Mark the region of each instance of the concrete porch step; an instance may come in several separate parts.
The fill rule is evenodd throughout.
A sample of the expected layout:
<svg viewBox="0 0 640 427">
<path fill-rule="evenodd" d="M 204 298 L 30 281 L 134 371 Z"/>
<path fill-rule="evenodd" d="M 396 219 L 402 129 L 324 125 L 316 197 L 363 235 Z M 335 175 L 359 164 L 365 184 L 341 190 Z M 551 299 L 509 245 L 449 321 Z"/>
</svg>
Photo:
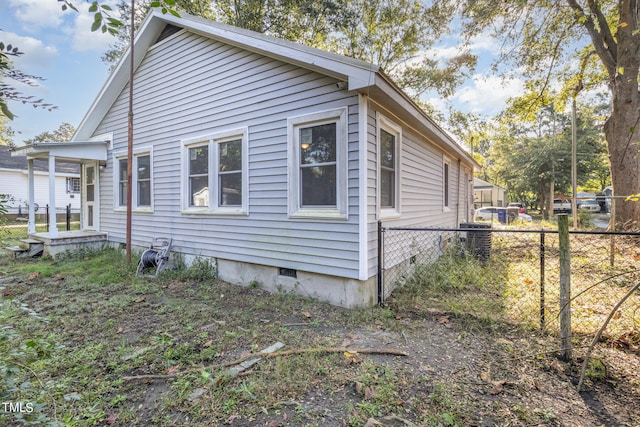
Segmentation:
<svg viewBox="0 0 640 427">
<path fill-rule="evenodd" d="M 26 257 L 27 255 L 28 250 L 23 248 L 19 246 L 8 246 L 4 248 L 5 252 L 13 259 L 15 259 L 21 257 Z"/>
<path fill-rule="evenodd" d="M 24 249 L 27 253 L 26 257 L 27 256 L 32 257 L 38 256 L 42 254 L 44 250 L 44 242 L 40 240 L 28 238 L 26 239 L 20 239 L 20 248 Z"/>
</svg>

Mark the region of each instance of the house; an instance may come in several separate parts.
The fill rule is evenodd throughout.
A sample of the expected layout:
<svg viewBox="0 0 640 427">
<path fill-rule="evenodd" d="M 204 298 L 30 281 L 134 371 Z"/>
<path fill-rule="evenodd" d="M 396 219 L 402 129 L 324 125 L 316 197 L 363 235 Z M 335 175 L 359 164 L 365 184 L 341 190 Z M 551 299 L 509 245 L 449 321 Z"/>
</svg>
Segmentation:
<svg viewBox="0 0 640 427">
<path fill-rule="evenodd" d="M 499 186 L 495 185 L 476 177 L 473 180 L 474 208 L 479 208 L 489 206 L 502 207 L 507 206 L 506 194 L 506 190 Z"/>
<path fill-rule="evenodd" d="M 21 216 L 26 218 L 28 210 L 28 162 L 26 156 L 12 156 L 8 146 L 0 146 L 0 194 L 9 195 L 9 200 L 6 207 L 9 215 L 17 217 Z M 57 193 L 61 195 L 56 201 L 56 211 L 60 213 L 66 212 L 66 207 L 70 204 L 72 213 L 77 214 L 80 210 L 80 169 L 78 164 L 57 163 L 55 167 L 55 185 Z M 40 214 L 45 213 L 45 208 L 49 201 L 47 197 L 49 190 L 48 164 L 39 160 L 34 163 L 34 184 L 36 189 L 35 210 Z"/>
<path fill-rule="evenodd" d="M 220 279 L 239 284 L 260 283 L 265 289 L 293 291 L 347 307 L 373 305 L 377 300 L 377 221 L 389 226 L 454 226 L 471 219 L 473 170 L 478 164 L 394 84 L 376 65 L 188 15 L 179 18 L 153 11 L 141 26 L 135 41 L 134 112 L 132 194 L 132 245 L 146 248 L 154 237 L 172 237 L 172 253 L 188 262 L 200 256 L 215 260 Z M 82 227 L 107 234 L 109 243 L 125 243 L 129 52 L 115 68 L 78 127 L 74 140 L 85 148 L 105 149 L 104 160 L 83 160 L 83 191 L 91 194 L 89 203 L 84 196 Z M 104 141 L 104 146 L 92 145 L 92 141 Z"/>
</svg>

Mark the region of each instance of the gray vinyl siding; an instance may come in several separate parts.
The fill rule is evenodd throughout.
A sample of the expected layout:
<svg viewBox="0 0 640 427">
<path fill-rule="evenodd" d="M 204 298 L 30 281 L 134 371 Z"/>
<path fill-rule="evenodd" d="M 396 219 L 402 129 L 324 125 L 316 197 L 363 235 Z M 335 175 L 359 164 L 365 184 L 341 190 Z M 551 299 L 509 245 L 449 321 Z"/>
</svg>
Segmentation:
<svg viewBox="0 0 640 427">
<path fill-rule="evenodd" d="M 133 213 L 132 240 L 134 245 L 147 246 L 153 237 L 165 236 L 174 238 L 174 249 L 183 253 L 354 278 L 358 278 L 358 99 L 356 94 L 337 88 L 335 79 L 183 31 L 151 48 L 136 72 L 134 83 L 135 96 L 134 148 L 153 146 L 153 214 Z M 348 220 L 288 219 L 287 118 L 348 106 Z M 181 213 L 181 140 L 241 127 L 248 128 L 248 216 L 192 215 Z M 126 86 L 94 134 L 113 132 L 114 138 L 106 170 L 100 176 L 100 229 L 109 233 L 109 240 L 123 242 L 125 238 L 125 212 L 114 211 L 113 161 L 111 153 L 126 150 L 127 130 L 128 87 Z"/>
<path fill-rule="evenodd" d="M 458 179 L 458 160 L 452 154 L 448 155 L 422 135 L 388 115 L 389 119 L 402 127 L 400 187 L 400 215 L 396 217 L 382 218 L 383 227 L 439 227 L 448 228 L 457 227 L 456 222 L 464 221 L 464 185 L 468 185 L 463 182 L 464 170 L 462 170 Z M 368 273 L 370 277 L 377 274 L 378 259 L 377 254 L 378 239 L 377 234 L 377 175 L 376 112 L 372 107 L 368 113 L 368 201 Z M 392 259 L 394 254 L 388 254 L 385 264 L 386 269 L 403 260 L 401 249 L 412 241 L 401 233 L 392 234 L 399 241 L 393 242 L 385 238 L 385 245 L 397 246 L 399 256 L 397 260 Z M 443 160 L 445 156 L 450 159 L 449 179 L 450 205 L 448 209 L 443 207 L 444 187 Z M 459 215 L 455 216 L 458 208 Z M 388 114 L 385 110 L 382 114 Z"/>
</svg>

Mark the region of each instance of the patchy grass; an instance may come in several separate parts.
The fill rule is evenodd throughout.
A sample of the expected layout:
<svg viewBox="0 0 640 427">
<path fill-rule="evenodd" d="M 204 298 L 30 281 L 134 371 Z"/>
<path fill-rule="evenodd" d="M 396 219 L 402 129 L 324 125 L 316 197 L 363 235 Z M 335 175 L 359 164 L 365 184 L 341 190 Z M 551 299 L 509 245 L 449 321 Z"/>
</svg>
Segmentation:
<svg viewBox="0 0 640 427">
<path fill-rule="evenodd" d="M 66 258 L 15 261 L 0 257 L 0 401 L 23 405 L 24 412 L 0 408 L 0 425 L 157 426 L 189 425 L 360 426 L 376 421 L 388 425 L 452 426 L 532 423 L 542 425 L 607 423 L 597 410 L 593 412 L 571 385 L 572 368 L 545 354 L 546 337 L 527 335 L 480 313 L 489 310 L 506 310 L 503 305 L 457 306 L 453 303 L 462 290 L 455 280 L 472 285 L 485 268 L 478 264 L 462 276 L 453 263 L 428 273 L 444 294 L 451 293 L 451 300 L 438 308 L 427 303 L 438 297 L 422 288 L 407 287 L 390 299 L 388 308 L 344 310 L 287 293 L 267 294 L 257 284 L 243 288 L 216 280 L 214 265 L 201 260 L 192 268 L 170 272 L 157 279 L 139 278 L 117 250 L 69 254 Z M 637 374 L 623 374 L 610 358 L 598 357 L 605 369 L 595 367 L 589 377 L 592 388 L 602 387 L 611 401 L 622 397 L 625 411 L 615 412 L 614 422 L 632 425 L 639 420 L 638 394 L 627 382 L 638 381 Z M 229 375 L 230 363 L 278 342 L 283 342 L 288 353 L 266 358 L 237 375 Z M 362 348 L 405 351 L 407 356 L 329 350 Z M 607 385 L 618 377 L 614 388 Z"/>
</svg>

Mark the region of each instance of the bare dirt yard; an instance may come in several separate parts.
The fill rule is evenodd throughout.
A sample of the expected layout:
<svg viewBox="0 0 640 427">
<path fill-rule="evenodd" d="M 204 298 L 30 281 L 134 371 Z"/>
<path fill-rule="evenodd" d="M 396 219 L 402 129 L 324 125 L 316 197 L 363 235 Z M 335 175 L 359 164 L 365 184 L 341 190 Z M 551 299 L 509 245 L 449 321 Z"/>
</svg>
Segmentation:
<svg viewBox="0 0 640 427">
<path fill-rule="evenodd" d="M 269 294 L 260 289 L 259 278 L 244 288 L 216 281 L 214 268 L 205 262 L 158 279 L 137 278 L 116 250 L 76 255 L 60 260 L 15 261 L 0 257 L 0 400 L 0 425 L 197 426 L 227 425 L 240 426 L 640 426 L 640 360 L 637 342 L 602 342 L 594 353 L 582 393 L 575 391 L 585 341 L 576 338 L 573 364 L 557 359 L 555 338 L 501 324 L 431 309 L 427 301 L 402 298 L 402 290 L 382 308 L 347 310 L 286 293 Z M 246 359 L 278 342 L 285 346 L 249 366 Z"/>
</svg>

